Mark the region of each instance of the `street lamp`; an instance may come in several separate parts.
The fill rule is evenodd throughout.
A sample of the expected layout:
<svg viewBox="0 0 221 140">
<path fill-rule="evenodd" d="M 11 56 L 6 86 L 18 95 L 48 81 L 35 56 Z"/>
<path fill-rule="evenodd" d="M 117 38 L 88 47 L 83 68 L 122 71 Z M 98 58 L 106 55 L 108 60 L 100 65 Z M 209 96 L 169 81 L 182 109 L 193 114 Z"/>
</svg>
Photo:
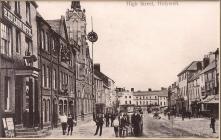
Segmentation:
<svg viewBox="0 0 221 140">
<path fill-rule="evenodd" d="M 94 94 L 94 65 L 93 67 L 94 63 L 93 60 L 94 62 L 93 54 L 93 49 L 94 41 L 95 43 L 98 39 L 98 38 L 97 34 L 93 31 L 93 21 L 91 16 L 91 19 L 92 31 L 88 33 L 87 37 L 88 39 L 92 44 L 92 95 L 95 100 L 94 103 L 95 105 L 96 100 L 96 96 Z M 93 115 L 94 113 L 94 104 L 93 106 Z"/>
</svg>

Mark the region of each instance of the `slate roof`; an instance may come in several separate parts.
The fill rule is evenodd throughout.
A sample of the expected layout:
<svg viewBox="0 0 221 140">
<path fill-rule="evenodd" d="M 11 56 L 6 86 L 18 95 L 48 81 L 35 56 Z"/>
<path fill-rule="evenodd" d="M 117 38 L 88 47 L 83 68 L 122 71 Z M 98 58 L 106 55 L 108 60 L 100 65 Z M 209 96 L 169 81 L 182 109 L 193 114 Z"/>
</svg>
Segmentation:
<svg viewBox="0 0 221 140">
<path fill-rule="evenodd" d="M 57 19 L 53 20 L 46 20 L 47 23 L 48 21 L 48 23 L 55 32 L 60 35 L 60 24 L 61 20 L 60 19 Z"/>
<path fill-rule="evenodd" d="M 192 76 L 189 80 L 190 81 L 192 81 L 198 78 L 199 78 L 200 75 L 202 71 L 199 71 L 199 72 Z"/>
<path fill-rule="evenodd" d="M 177 76 L 178 76 L 185 72 L 186 71 L 197 70 L 197 63 L 202 61 L 194 61 L 191 63 L 180 72 Z"/>
<path fill-rule="evenodd" d="M 212 69 L 216 68 L 216 64 L 215 60 L 211 62 L 201 73 L 202 74 Z"/>
</svg>

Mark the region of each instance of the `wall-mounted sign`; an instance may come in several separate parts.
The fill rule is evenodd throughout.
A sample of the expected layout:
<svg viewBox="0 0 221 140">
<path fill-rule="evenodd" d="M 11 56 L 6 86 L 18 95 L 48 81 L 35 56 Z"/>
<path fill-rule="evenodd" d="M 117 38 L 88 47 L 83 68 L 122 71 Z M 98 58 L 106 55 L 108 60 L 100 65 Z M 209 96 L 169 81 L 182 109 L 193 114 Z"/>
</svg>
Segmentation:
<svg viewBox="0 0 221 140">
<path fill-rule="evenodd" d="M 15 137 L 14 125 L 13 118 L 9 117 L 10 118 L 2 118 L 4 128 L 5 136 L 6 137 Z"/>
<path fill-rule="evenodd" d="M 20 19 L 10 11 L 6 8 L 4 6 L 3 8 L 3 17 L 12 23 L 27 35 L 30 37 L 32 37 L 32 32 L 31 28 L 28 27 L 25 23 L 20 20 L 22 19 Z"/>
</svg>

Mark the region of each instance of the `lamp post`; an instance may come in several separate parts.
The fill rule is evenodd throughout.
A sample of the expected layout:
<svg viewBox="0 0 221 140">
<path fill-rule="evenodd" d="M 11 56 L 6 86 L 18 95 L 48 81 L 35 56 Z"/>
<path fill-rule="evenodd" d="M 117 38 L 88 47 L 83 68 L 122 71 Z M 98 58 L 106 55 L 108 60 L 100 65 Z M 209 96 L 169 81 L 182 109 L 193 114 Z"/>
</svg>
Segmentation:
<svg viewBox="0 0 221 140">
<path fill-rule="evenodd" d="M 92 95 L 94 99 L 93 112 L 94 115 L 94 108 L 96 100 L 96 96 L 94 94 L 94 65 L 93 67 L 94 63 L 93 65 L 94 61 L 93 63 L 94 59 L 93 52 L 94 41 L 95 43 L 98 39 L 98 38 L 97 34 L 93 31 L 93 21 L 91 16 L 91 19 L 92 31 L 88 33 L 87 37 L 90 42 L 92 43 Z"/>
</svg>

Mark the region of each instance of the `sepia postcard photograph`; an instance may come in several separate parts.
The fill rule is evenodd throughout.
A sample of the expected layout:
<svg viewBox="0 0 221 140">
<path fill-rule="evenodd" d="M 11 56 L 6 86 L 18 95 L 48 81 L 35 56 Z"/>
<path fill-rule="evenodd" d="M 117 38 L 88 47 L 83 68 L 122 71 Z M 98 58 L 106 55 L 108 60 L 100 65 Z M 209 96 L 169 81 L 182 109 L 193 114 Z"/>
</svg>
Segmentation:
<svg viewBox="0 0 221 140">
<path fill-rule="evenodd" d="M 129 139 L 200 139 L 205 138 L 218 140 L 220 136 L 220 49 L 220 0 L 214 0 L 87 0 L 61 0 L 17 1 L 13 0 L 5 1 L 0 0 L 0 139 Z"/>
</svg>

